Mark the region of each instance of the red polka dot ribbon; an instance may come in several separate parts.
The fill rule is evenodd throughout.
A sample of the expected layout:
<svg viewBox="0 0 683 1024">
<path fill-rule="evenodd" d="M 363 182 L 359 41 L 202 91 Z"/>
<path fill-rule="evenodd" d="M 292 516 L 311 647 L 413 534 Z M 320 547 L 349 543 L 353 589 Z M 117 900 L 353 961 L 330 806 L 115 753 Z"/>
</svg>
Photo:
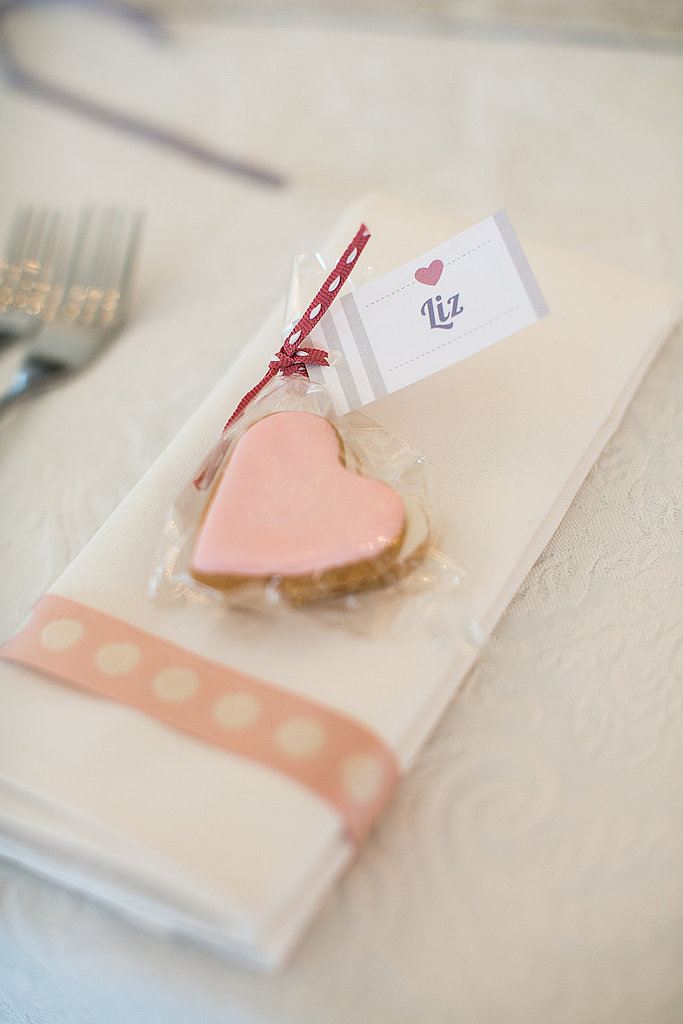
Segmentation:
<svg viewBox="0 0 683 1024">
<path fill-rule="evenodd" d="M 48 594 L 38 602 L 27 625 L 13 638 L 0 647 L 0 657 L 37 670 L 89 692 L 121 702 L 172 727 L 233 754 L 259 763 L 307 788 L 336 809 L 351 840 L 360 843 L 389 798 L 399 776 L 396 758 L 390 748 L 367 726 L 313 700 L 205 658 L 111 616 L 61 596 Z"/>
<path fill-rule="evenodd" d="M 307 347 L 301 344 L 325 314 L 347 280 L 370 237 L 370 231 L 362 223 L 358 231 L 302 316 L 296 323 L 271 362 L 265 375 L 241 400 L 227 422 L 224 429 L 228 429 L 253 399 L 279 371 L 285 376 L 295 373 L 307 375 L 306 364 L 327 365 L 327 353 L 323 350 Z"/>
</svg>

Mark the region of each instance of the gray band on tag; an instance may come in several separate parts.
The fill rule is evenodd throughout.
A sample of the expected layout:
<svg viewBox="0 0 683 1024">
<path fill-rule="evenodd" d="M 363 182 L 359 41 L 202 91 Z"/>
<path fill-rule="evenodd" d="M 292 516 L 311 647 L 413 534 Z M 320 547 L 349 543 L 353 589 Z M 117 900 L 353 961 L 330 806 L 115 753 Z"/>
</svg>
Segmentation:
<svg viewBox="0 0 683 1024">
<path fill-rule="evenodd" d="M 335 350 L 341 351 L 345 356 L 332 368 L 337 375 L 339 382 L 350 409 L 358 408 L 363 404 L 356 386 L 335 325 L 331 316 L 325 316 L 321 322 L 321 326 L 327 347 L 328 352 Z"/>
<path fill-rule="evenodd" d="M 388 392 L 373 349 L 366 332 L 353 294 L 348 294 L 339 301 L 343 310 L 364 367 L 370 386 L 376 399 L 385 396 Z"/>
<path fill-rule="evenodd" d="M 536 316 L 538 318 L 548 315 L 549 310 L 513 228 L 504 210 L 500 210 L 492 216 L 498 229 Z"/>
</svg>

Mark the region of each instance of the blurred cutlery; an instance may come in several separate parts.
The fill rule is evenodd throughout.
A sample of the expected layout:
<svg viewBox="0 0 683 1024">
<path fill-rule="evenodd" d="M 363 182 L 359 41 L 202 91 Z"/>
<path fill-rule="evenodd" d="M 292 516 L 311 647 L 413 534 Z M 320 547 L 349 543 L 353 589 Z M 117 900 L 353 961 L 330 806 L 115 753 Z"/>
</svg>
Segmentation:
<svg viewBox="0 0 683 1024">
<path fill-rule="evenodd" d="M 54 272 L 41 311 L 41 325 L 35 337 L 30 340 L 26 353 L 5 394 L 0 397 L 0 413 L 28 395 L 41 391 L 75 374 L 91 362 L 104 348 L 124 322 L 131 289 L 132 270 L 140 238 L 141 213 L 113 209 L 86 209 L 79 215 L 68 256 L 53 259 Z"/>
<path fill-rule="evenodd" d="M 0 349 L 16 340 L 27 337 L 38 329 L 40 321 L 56 270 L 55 263 L 58 253 L 58 244 L 62 218 L 58 212 L 31 207 L 17 209 L 11 224 L 4 253 L 0 263 Z"/>
</svg>

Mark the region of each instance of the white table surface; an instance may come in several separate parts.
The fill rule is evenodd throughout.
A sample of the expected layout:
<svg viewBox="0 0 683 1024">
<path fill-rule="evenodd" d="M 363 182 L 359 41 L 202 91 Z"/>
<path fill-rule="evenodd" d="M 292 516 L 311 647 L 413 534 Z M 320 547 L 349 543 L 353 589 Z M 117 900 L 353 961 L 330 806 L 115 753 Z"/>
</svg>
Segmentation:
<svg viewBox="0 0 683 1024">
<path fill-rule="evenodd" d="M 475 221 L 504 205 L 520 235 L 582 250 L 676 284 L 683 278 L 680 26 L 662 14 L 654 32 L 617 20 L 585 33 L 558 21 L 550 32 L 524 22 L 432 20 L 375 6 L 366 18 L 360 9 L 277 5 L 247 10 L 226 5 L 204 20 L 176 12 L 163 46 L 121 19 L 75 7 L 25 9 L 4 19 L 17 56 L 46 77 L 110 105 L 283 173 L 287 186 L 267 189 L 3 86 L 0 231 L 18 202 L 126 201 L 145 208 L 147 224 L 132 323 L 104 359 L 71 385 L 11 413 L 0 424 L 0 636 L 7 636 L 183 424 L 285 289 L 292 255 L 315 247 L 348 201 L 374 187 Z M 682 1020 L 681 733 L 680 389 L 681 333 L 668 340 L 561 526 L 505 614 L 448 713 L 352 869 L 335 890 L 284 972 L 258 978 L 189 946 L 152 939 L 89 903 L 6 865 L 0 866 L 0 1020 L 17 1024 L 226 1024 L 252 1022 L 279 1024 L 602 1024 Z M 0 379 L 7 380 L 18 353 L 0 358 Z M 136 324 L 149 335 L 144 350 L 136 346 Z"/>
</svg>

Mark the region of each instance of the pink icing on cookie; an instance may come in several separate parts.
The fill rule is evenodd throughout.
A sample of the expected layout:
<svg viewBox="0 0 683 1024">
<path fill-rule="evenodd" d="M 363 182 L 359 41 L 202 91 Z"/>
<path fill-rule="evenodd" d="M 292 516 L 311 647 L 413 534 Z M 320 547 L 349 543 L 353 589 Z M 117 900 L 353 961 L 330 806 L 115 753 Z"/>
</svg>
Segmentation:
<svg viewBox="0 0 683 1024">
<path fill-rule="evenodd" d="M 340 438 L 333 426 L 325 418 L 306 412 L 280 412 L 266 417 L 249 428 L 238 442 L 209 503 L 191 559 L 191 571 L 199 578 L 215 581 L 224 578 L 303 576 L 327 571 L 380 557 L 398 541 L 405 527 L 405 513 L 402 500 L 387 484 L 348 471 L 343 464 Z"/>
</svg>

